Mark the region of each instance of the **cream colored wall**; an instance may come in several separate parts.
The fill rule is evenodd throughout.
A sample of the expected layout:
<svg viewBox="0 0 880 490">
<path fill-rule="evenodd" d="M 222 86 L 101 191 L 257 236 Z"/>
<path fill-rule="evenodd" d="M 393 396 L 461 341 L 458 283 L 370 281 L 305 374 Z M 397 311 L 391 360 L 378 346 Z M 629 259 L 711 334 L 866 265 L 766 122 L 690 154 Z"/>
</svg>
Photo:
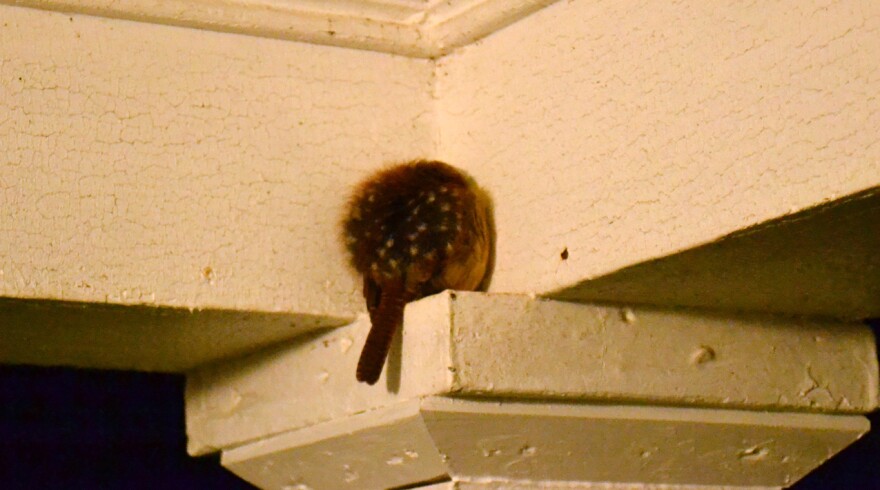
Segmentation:
<svg viewBox="0 0 880 490">
<path fill-rule="evenodd" d="M 571 409 L 571 394 L 608 403 L 660 400 L 685 407 L 696 402 L 726 408 L 637 407 L 645 419 L 661 422 L 698 412 L 745 430 L 718 438 L 717 422 L 689 440 L 717 443 L 731 450 L 702 452 L 722 468 L 756 454 L 777 482 L 789 483 L 785 460 L 801 475 L 868 429 L 863 418 L 828 414 L 739 413 L 729 407 L 789 410 L 865 411 L 876 405 L 876 352 L 867 329 L 822 336 L 789 320 L 764 333 L 766 324 L 749 320 L 704 320 L 559 303 L 554 335 L 538 346 L 521 335 L 514 351 L 538 353 L 536 367 L 545 384 L 517 393 L 521 379 L 505 378 L 517 357 L 501 355 L 479 365 L 491 347 L 515 348 L 509 328 L 482 337 L 485 325 L 520 318 L 523 330 L 554 318 L 542 300 L 474 295 L 469 314 L 447 308 L 441 295 L 409 308 L 406 337 L 394 348 L 386 375 L 399 378 L 376 386 L 354 385 L 353 368 L 364 321 L 247 356 L 245 353 L 320 326 L 338 326 L 363 309 L 359 285 L 347 269 L 336 239 L 339 210 L 352 183 L 383 162 L 436 155 L 468 169 L 495 198 L 498 250 L 493 290 L 546 292 L 651 257 L 674 252 L 779 215 L 877 185 L 880 176 L 880 6 L 561 2 L 435 64 L 391 55 L 0 6 L 0 362 L 189 371 L 186 413 L 193 454 L 238 447 L 224 456 L 225 464 L 290 482 L 291 438 L 312 447 L 338 436 L 360 452 L 358 433 L 346 415 L 384 424 L 382 409 L 411 395 L 445 395 L 469 387 L 472 396 L 557 396 L 568 403 L 523 405 L 552 415 Z M 525 448 L 558 470 L 566 460 L 547 451 L 571 425 L 548 432 L 542 419 L 534 423 L 535 434 L 551 434 L 528 447 L 508 437 L 502 457 L 487 462 L 479 431 L 463 430 L 453 441 L 461 450 L 443 474 L 519 460 Z M 616 333 L 611 342 L 585 342 L 593 357 L 571 348 L 571 365 L 619 352 L 610 377 L 572 381 L 569 370 L 540 370 L 559 361 L 555 343 L 591 328 L 600 333 Z M 750 348 L 779 334 L 782 345 L 804 344 L 804 349 L 771 349 L 781 369 L 766 371 L 768 381 L 729 397 L 717 387 L 755 376 Z M 679 369 L 709 388 L 686 394 L 652 367 L 677 359 Z M 495 401 L 467 401 L 473 414 L 508 417 Z M 387 474 L 399 469 L 386 459 L 359 460 Z M 502 470 L 538 479 L 539 468 L 507 465 Z M 779 451 L 755 453 L 764 440 L 792 442 Z M 336 467 L 314 466 L 337 479 L 345 456 L 334 458 Z M 631 451 L 634 469 L 646 469 L 645 453 Z M 457 348 L 417 354 L 439 340 Z M 803 435 L 805 426 L 832 442 L 819 444 Z M 676 471 L 693 469 L 687 446 Z M 642 361 L 651 376 L 625 375 Z M 681 329 L 693 343 L 667 342 Z M 411 383 L 404 376 L 458 383 Z M 658 445 L 673 426 L 658 424 Z M 742 360 L 742 369 L 731 371 L 731 361 Z"/>
<path fill-rule="evenodd" d="M 796 2 L 754 6 L 688 3 L 641 8 L 633 2 L 559 2 L 439 61 L 182 28 L 0 6 L 0 297 L 73 301 L 73 305 L 19 305 L 8 311 L 0 362 L 58 363 L 95 367 L 178 370 L 245 352 L 320 327 L 339 326 L 363 309 L 359 285 L 345 262 L 335 229 L 342 204 L 353 183 L 382 162 L 436 155 L 470 171 L 494 198 L 498 240 L 492 291 L 552 293 L 569 300 L 595 299 L 586 280 L 645 260 L 671 254 L 775 217 L 880 184 L 880 98 L 880 76 L 874 54 L 880 50 L 880 8 L 867 4 L 804 5 Z M 79 302 L 180 308 L 154 314 L 143 310 L 78 311 Z M 219 333 L 214 319 L 235 317 L 228 311 L 186 316 L 186 309 L 247 310 L 249 319 Z M 851 318 L 851 303 L 833 300 L 833 308 L 804 308 L 796 291 L 797 312 L 830 312 Z M 730 276 L 695 306 L 719 306 L 714 297 L 729 299 Z M 864 274 L 871 248 L 863 256 L 834 269 Z M 108 347 L 83 346 L 70 339 L 105 338 Z M 827 284 L 859 284 L 843 274 Z M 722 306 L 752 307 L 740 297 Z M 598 299 L 647 302 L 618 295 Z M 781 303 L 757 289 L 764 303 Z M 748 250 L 733 257 L 744 261 L 755 255 Z M 826 297 L 846 297 L 837 286 Z"/>
<path fill-rule="evenodd" d="M 546 292 L 654 257 L 666 255 L 774 217 L 880 184 L 880 72 L 876 58 L 880 48 L 880 5 L 867 2 L 804 2 L 795 0 L 766 3 L 692 1 L 646 5 L 633 1 L 559 2 L 440 61 L 438 69 L 439 156 L 466 168 L 494 197 L 498 242 L 492 290 Z M 566 247 L 569 253 L 566 262 L 559 256 Z"/>
<path fill-rule="evenodd" d="M 147 24 L 0 6 L 0 271 L 0 296 L 118 303 L 346 315 L 362 309 L 359 286 L 341 258 L 336 227 L 343 199 L 354 181 L 382 162 L 423 156 L 433 149 L 431 98 L 432 65 L 427 61 L 376 53 Z"/>
</svg>

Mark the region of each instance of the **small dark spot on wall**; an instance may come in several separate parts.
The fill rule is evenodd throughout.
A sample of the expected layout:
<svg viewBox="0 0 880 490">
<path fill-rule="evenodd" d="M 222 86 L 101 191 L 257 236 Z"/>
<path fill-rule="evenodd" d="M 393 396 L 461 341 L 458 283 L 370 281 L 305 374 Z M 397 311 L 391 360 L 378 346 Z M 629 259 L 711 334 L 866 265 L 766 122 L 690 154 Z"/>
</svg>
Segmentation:
<svg viewBox="0 0 880 490">
<path fill-rule="evenodd" d="M 566 246 L 561 253 L 559 257 L 563 260 L 567 260 L 569 256 L 569 252 Z"/>
<path fill-rule="evenodd" d="M 327 33 L 330 36 L 335 36 L 336 32 L 337 31 L 332 30 L 328 30 Z"/>
<path fill-rule="evenodd" d="M 715 350 L 711 347 L 707 346 L 701 346 L 693 352 L 690 358 L 691 365 L 702 365 L 714 361 L 716 358 L 716 354 Z"/>
<path fill-rule="evenodd" d="M 214 275 L 213 269 L 209 266 L 208 266 L 203 269 L 202 273 L 203 277 L 206 281 L 209 281 L 213 279 Z"/>
</svg>

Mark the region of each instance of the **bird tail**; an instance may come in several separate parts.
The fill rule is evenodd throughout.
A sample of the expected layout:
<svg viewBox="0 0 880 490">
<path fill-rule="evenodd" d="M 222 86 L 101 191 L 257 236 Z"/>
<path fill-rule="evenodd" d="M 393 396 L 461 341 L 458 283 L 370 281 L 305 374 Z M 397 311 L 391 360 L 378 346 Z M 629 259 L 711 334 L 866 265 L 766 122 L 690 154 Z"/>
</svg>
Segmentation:
<svg viewBox="0 0 880 490">
<path fill-rule="evenodd" d="M 402 283 L 398 281 L 392 281 L 382 288 L 378 307 L 370 315 L 372 325 L 360 356 L 356 372 L 357 380 L 372 385 L 376 383 L 382 372 L 394 335 L 403 322 L 404 309 L 406 302 L 405 291 Z"/>
</svg>

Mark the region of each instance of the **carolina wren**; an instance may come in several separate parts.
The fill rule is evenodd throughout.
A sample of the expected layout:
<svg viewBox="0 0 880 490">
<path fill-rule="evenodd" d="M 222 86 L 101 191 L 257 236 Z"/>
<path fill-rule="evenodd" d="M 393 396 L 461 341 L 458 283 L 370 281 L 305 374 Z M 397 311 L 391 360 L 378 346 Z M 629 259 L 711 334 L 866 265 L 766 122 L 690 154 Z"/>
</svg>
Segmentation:
<svg viewBox="0 0 880 490">
<path fill-rule="evenodd" d="M 342 225 L 345 243 L 353 266 L 363 277 L 363 292 L 372 325 L 358 363 L 356 375 L 358 381 L 375 384 L 381 374 L 393 337 L 402 324 L 405 303 L 448 289 L 477 290 L 486 275 L 490 254 L 490 236 L 488 200 L 470 179 L 453 167 L 438 161 L 417 160 L 379 171 L 358 186 L 350 199 Z"/>
</svg>

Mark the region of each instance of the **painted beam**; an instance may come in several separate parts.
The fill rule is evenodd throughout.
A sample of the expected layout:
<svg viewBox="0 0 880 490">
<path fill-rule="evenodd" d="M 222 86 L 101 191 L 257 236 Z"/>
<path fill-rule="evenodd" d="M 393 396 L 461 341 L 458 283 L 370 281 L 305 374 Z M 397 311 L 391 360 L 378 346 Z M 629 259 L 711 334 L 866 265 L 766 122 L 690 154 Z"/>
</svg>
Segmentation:
<svg viewBox="0 0 880 490">
<path fill-rule="evenodd" d="M 635 2 L 557 2 L 504 29 L 437 61 L 438 156 L 467 168 L 494 198 L 497 239 L 496 267 L 490 291 L 548 293 L 565 290 L 565 298 L 590 301 L 589 287 L 571 288 L 631 266 L 691 250 L 760 224 L 880 187 L 880 98 L 880 78 L 874 53 L 880 51 L 880 4 L 789 0 L 745 5 L 738 1 L 687 1 L 645 7 Z M 801 297 L 802 313 L 827 312 L 848 318 L 867 310 L 876 311 L 876 295 L 852 307 L 859 289 L 876 269 L 876 254 L 851 255 L 844 244 L 851 237 L 860 243 L 876 243 L 876 225 L 849 229 L 818 267 L 792 258 L 788 264 L 813 268 L 817 298 Z M 796 311 L 798 302 L 781 292 L 764 303 L 714 284 L 705 306 L 777 306 Z M 772 275 L 773 262 L 750 265 L 749 270 Z M 845 290 L 823 294 L 820 285 L 826 280 Z M 746 249 L 734 259 L 744 262 L 761 253 Z M 796 249 L 808 260 L 810 243 Z M 772 290 L 773 283 L 765 279 L 758 289 Z M 810 237 L 817 251 L 824 237 Z M 849 288 L 848 277 L 864 274 Z M 833 279 L 824 279 L 819 272 L 831 270 Z M 730 293 L 730 301 L 710 300 Z"/>
<path fill-rule="evenodd" d="M 868 431 L 868 421 L 860 416 L 779 413 L 649 406 L 524 404 L 504 402 L 426 398 L 271 437 L 261 441 L 224 451 L 221 464 L 262 489 L 306 488 L 315 489 L 360 489 L 414 488 L 420 483 L 447 479 L 466 482 L 445 488 L 558 488 L 562 482 L 573 482 L 575 488 L 591 488 L 585 484 L 618 484 L 617 488 L 646 488 L 652 485 L 695 486 L 699 488 L 774 488 L 787 487 Z M 496 484 L 500 481 L 519 482 L 511 486 Z"/>
<path fill-rule="evenodd" d="M 694 311 L 576 304 L 511 295 L 445 292 L 408 305 L 400 343 L 394 347 L 382 379 L 373 387 L 354 382 L 355 364 L 370 323 L 364 318 L 351 325 L 252 356 L 190 372 L 186 392 L 187 428 L 191 452 L 198 454 L 236 446 L 277 434 L 428 396 L 451 395 L 470 398 L 551 400 L 572 402 L 629 403 L 774 411 L 803 411 L 833 413 L 863 413 L 873 411 L 878 402 L 878 362 L 874 339 L 868 326 L 823 320 L 766 316 L 730 316 Z"/>
<path fill-rule="evenodd" d="M 348 189 L 379 164 L 419 157 L 431 152 L 433 123 L 429 90 L 433 67 L 426 61 L 383 54 L 4 6 L 0 6 L 0 148 L 0 297 L 40 303 L 7 313 L 2 335 L 53 347 L 19 354 L 30 345 L 17 344 L 0 346 L 0 362 L 54 363 L 113 368 L 175 370 L 192 366 L 193 361 L 251 349 L 311 330 L 351 321 L 363 308 L 358 281 L 345 264 L 336 226 Z M 169 347 L 151 358 L 147 347 L 127 359 L 111 354 L 83 356 L 97 345 L 76 340 L 101 335 L 108 350 L 132 353 L 150 335 L 162 336 Z M 235 337 L 243 344 L 208 353 L 230 330 L 222 325 L 232 312 L 263 318 L 246 324 L 254 329 Z M 213 313 L 191 315 L 171 313 L 198 328 L 151 325 L 164 311 L 205 310 Z M 58 324 L 71 320 L 71 309 L 63 305 L 51 319 L 46 304 L 71 305 L 78 320 L 61 338 L 55 336 Z M 101 305 L 146 306 L 163 311 L 104 309 Z M 214 331 L 190 336 L 203 327 Z M 284 314 L 283 326 L 272 326 Z"/>
<path fill-rule="evenodd" d="M 724 311 L 744 311 L 832 317 L 854 320 L 880 317 L 880 231 L 880 186 L 869 190 L 735 232 L 716 241 L 653 260 L 631 266 L 548 293 L 546 297 L 570 301 L 634 302 L 664 306 L 696 307 Z"/>
<path fill-rule="evenodd" d="M 447 0 L 443 2 L 379 0 L 337 0 L 333 2 L 317 2 L 310 0 L 289 0 L 270 2 L 255 0 L 128 0 L 124 2 L 109 0 L 0 0 L 0 3 L 54 11 L 209 30 L 307 43 L 383 52 L 411 57 L 430 58 L 445 55 L 453 50 L 482 38 L 546 6 L 556 0 Z"/>
</svg>

